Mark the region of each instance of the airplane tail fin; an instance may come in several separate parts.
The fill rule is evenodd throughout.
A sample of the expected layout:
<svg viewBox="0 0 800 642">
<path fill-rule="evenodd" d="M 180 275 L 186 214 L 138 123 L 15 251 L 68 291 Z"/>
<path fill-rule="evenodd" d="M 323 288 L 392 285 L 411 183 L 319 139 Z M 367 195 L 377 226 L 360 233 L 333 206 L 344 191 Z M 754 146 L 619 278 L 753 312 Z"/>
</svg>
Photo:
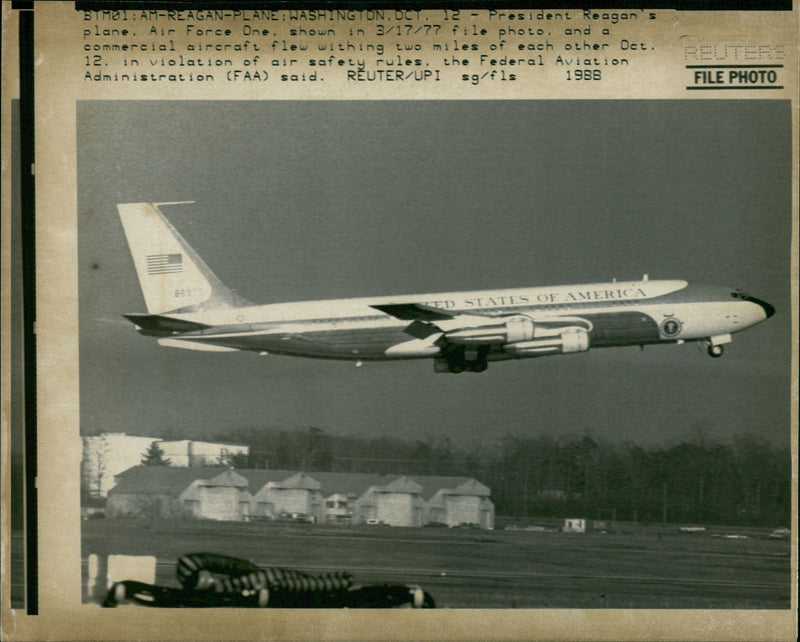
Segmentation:
<svg viewBox="0 0 800 642">
<path fill-rule="evenodd" d="M 249 304 L 222 283 L 161 213 L 159 206 L 180 203 L 127 203 L 116 205 L 135 265 L 148 313 L 156 315 L 186 309 L 231 308 Z"/>
</svg>

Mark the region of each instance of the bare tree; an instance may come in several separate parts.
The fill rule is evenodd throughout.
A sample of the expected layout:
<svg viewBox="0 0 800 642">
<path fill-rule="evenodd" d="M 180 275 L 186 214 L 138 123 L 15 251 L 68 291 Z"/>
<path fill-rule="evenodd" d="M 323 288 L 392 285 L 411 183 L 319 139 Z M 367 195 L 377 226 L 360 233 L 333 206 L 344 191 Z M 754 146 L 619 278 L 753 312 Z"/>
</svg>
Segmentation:
<svg viewBox="0 0 800 642">
<path fill-rule="evenodd" d="M 110 446 L 105 436 L 103 435 L 98 437 L 83 438 L 82 466 L 83 470 L 82 484 L 91 497 L 102 497 L 104 483 L 107 473 Z"/>
</svg>

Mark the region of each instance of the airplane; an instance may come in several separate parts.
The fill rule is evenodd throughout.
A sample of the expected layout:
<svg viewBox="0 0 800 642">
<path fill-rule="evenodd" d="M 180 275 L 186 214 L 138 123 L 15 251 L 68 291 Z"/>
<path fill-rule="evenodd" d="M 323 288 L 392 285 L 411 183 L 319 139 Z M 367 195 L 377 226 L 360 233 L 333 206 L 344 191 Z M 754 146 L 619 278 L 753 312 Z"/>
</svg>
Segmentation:
<svg viewBox="0 0 800 642">
<path fill-rule="evenodd" d="M 238 296 L 218 279 L 161 212 L 161 206 L 193 203 L 187 201 L 168 203 L 124 203 L 117 206 L 148 312 L 124 315 L 142 335 L 155 337 L 162 346 L 209 351 L 253 351 L 259 353 L 361 362 L 432 358 L 436 373 L 484 372 L 490 362 L 583 352 L 600 347 L 700 342 L 711 357 L 720 357 L 733 335 L 773 316 L 775 307 L 736 288 L 688 283 L 683 280 L 641 280 L 557 286 L 325 300 L 255 305 Z"/>
</svg>

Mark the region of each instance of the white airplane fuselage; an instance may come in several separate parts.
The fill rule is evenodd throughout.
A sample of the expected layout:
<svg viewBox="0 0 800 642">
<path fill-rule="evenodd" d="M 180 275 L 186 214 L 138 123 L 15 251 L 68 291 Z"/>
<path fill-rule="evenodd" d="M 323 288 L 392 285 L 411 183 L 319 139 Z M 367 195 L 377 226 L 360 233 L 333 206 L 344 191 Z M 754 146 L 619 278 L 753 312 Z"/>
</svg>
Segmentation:
<svg viewBox="0 0 800 642">
<path fill-rule="evenodd" d="M 769 318 L 774 312 L 772 305 L 729 287 L 693 284 L 680 280 L 648 280 L 494 290 L 340 299 L 257 305 L 237 302 L 161 214 L 156 204 L 128 204 L 119 206 L 148 307 L 148 314 L 126 315 L 142 334 L 157 337 L 162 345 L 199 350 L 240 350 L 271 354 L 356 361 L 434 358 L 437 372 L 483 371 L 487 362 L 586 351 L 590 348 L 704 341 L 711 356 L 719 356 L 732 335 Z M 157 238 L 152 249 L 146 239 L 154 233 Z M 136 240 L 138 227 L 148 233 Z"/>
</svg>

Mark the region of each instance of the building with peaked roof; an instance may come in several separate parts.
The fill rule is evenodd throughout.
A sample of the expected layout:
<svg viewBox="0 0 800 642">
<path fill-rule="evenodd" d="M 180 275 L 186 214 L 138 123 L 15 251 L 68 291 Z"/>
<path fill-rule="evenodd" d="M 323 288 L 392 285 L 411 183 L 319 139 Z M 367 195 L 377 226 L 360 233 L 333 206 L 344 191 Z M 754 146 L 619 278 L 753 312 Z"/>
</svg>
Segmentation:
<svg viewBox="0 0 800 642">
<path fill-rule="evenodd" d="M 395 526 L 423 526 L 424 502 L 421 497 L 422 486 L 405 476 L 400 476 L 386 484 L 371 486 L 356 502 L 356 509 L 357 521 L 364 522 L 375 522 Z"/>
<path fill-rule="evenodd" d="M 213 468 L 199 469 L 195 468 L 162 466 L 137 466 L 126 471 L 116 477 L 117 483 L 109 492 L 106 505 L 106 517 L 129 516 L 160 517 L 165 518 L 178 516 L 227 521 L 240 521 L 249 519 L 252 497 L 248 490 L 249 481 L 230 469 Z M 204 473 L 203 478 L 197 476 Z"/>
<path fill-rule="evenodd" d="M 282 478 L 278 478 L 268 481 L 254 494 L 255 516 L 276 519 L 285 515 L 306 516 L 317 522 L 322 520 L 324 503 L 322 495 L 319 491 L 320 483 L 304 472 L 294 473 L 283 471 Z M 241 471 L 245 474 L 252 471 Z"/>
<path fill-rule="evenodd" d="M 253 498 L 248 489 L 249 481 L 232 470 L 226 470 L 208 479 L 197 480 L 179 496 L 182 510 L 185 514 L 199 518 L 226 521 L 247 521 L 250 517 Z"/>
<path fill-rule="evenodd" d="M 166 466 L 135 466 L 115 476 L 115 484 L 108 492 L 106 504 L 106 517 L 131 516 L 158 517 L 173 517 L 181 514 L 180 496 L 200 481 L 197 469 L 177 468 Z"/>
<path fill-rule="evenodd" d="M 343 473 L 308 473 L 295 471 L 237 470 L 222 468 L 177 468 L 161 466 L 136 466 L 116 476 L 116 486 L 108 493 L 107 516 L 138 515 L 157 517 L 192 517 L 202 519 L 238 521 L 254 518 L 274 520 L 286 517 L 321 522 L 350 523 L 380 523 L 396 526 L 421 526 L 433 522 L 454 526 L 470 524 L 489 529 L 494 527 L 494 511 L 489 488 L 474 479 L 461 477 L 416 476 Z"/>
<path fill-rule="evenodd" d="M 359 500 L 370 488 L 383 485 L 387 480 L 386 476 L 369 473 L 340 473 L 314 472 L 313 476 L 320 484 L 320 491 L 325 500 L 324 521 L 338 523 L 360 523 L 365 522 L 369 519 L 377 521 L 377 517 L 366 513 L 364 507 L 359 504 Z"/>
<path fill-rule="evenodd" d="M 455 526 L 463 524 L 477 525 L 482 528 L 491 529 L 494 523 L 494 507 L 489 498 L 490 494 L 490 489 L 474 479 L 462 480 L 454 479 L 451 486 L 443 486 L 439 488 L 430 496 L 426 498 L 427 513 L 426 518 L 427 523 L 435 522 Z M 433 486 L 428 486 L 428 492 L 433 491 Z"/>
</svg>

